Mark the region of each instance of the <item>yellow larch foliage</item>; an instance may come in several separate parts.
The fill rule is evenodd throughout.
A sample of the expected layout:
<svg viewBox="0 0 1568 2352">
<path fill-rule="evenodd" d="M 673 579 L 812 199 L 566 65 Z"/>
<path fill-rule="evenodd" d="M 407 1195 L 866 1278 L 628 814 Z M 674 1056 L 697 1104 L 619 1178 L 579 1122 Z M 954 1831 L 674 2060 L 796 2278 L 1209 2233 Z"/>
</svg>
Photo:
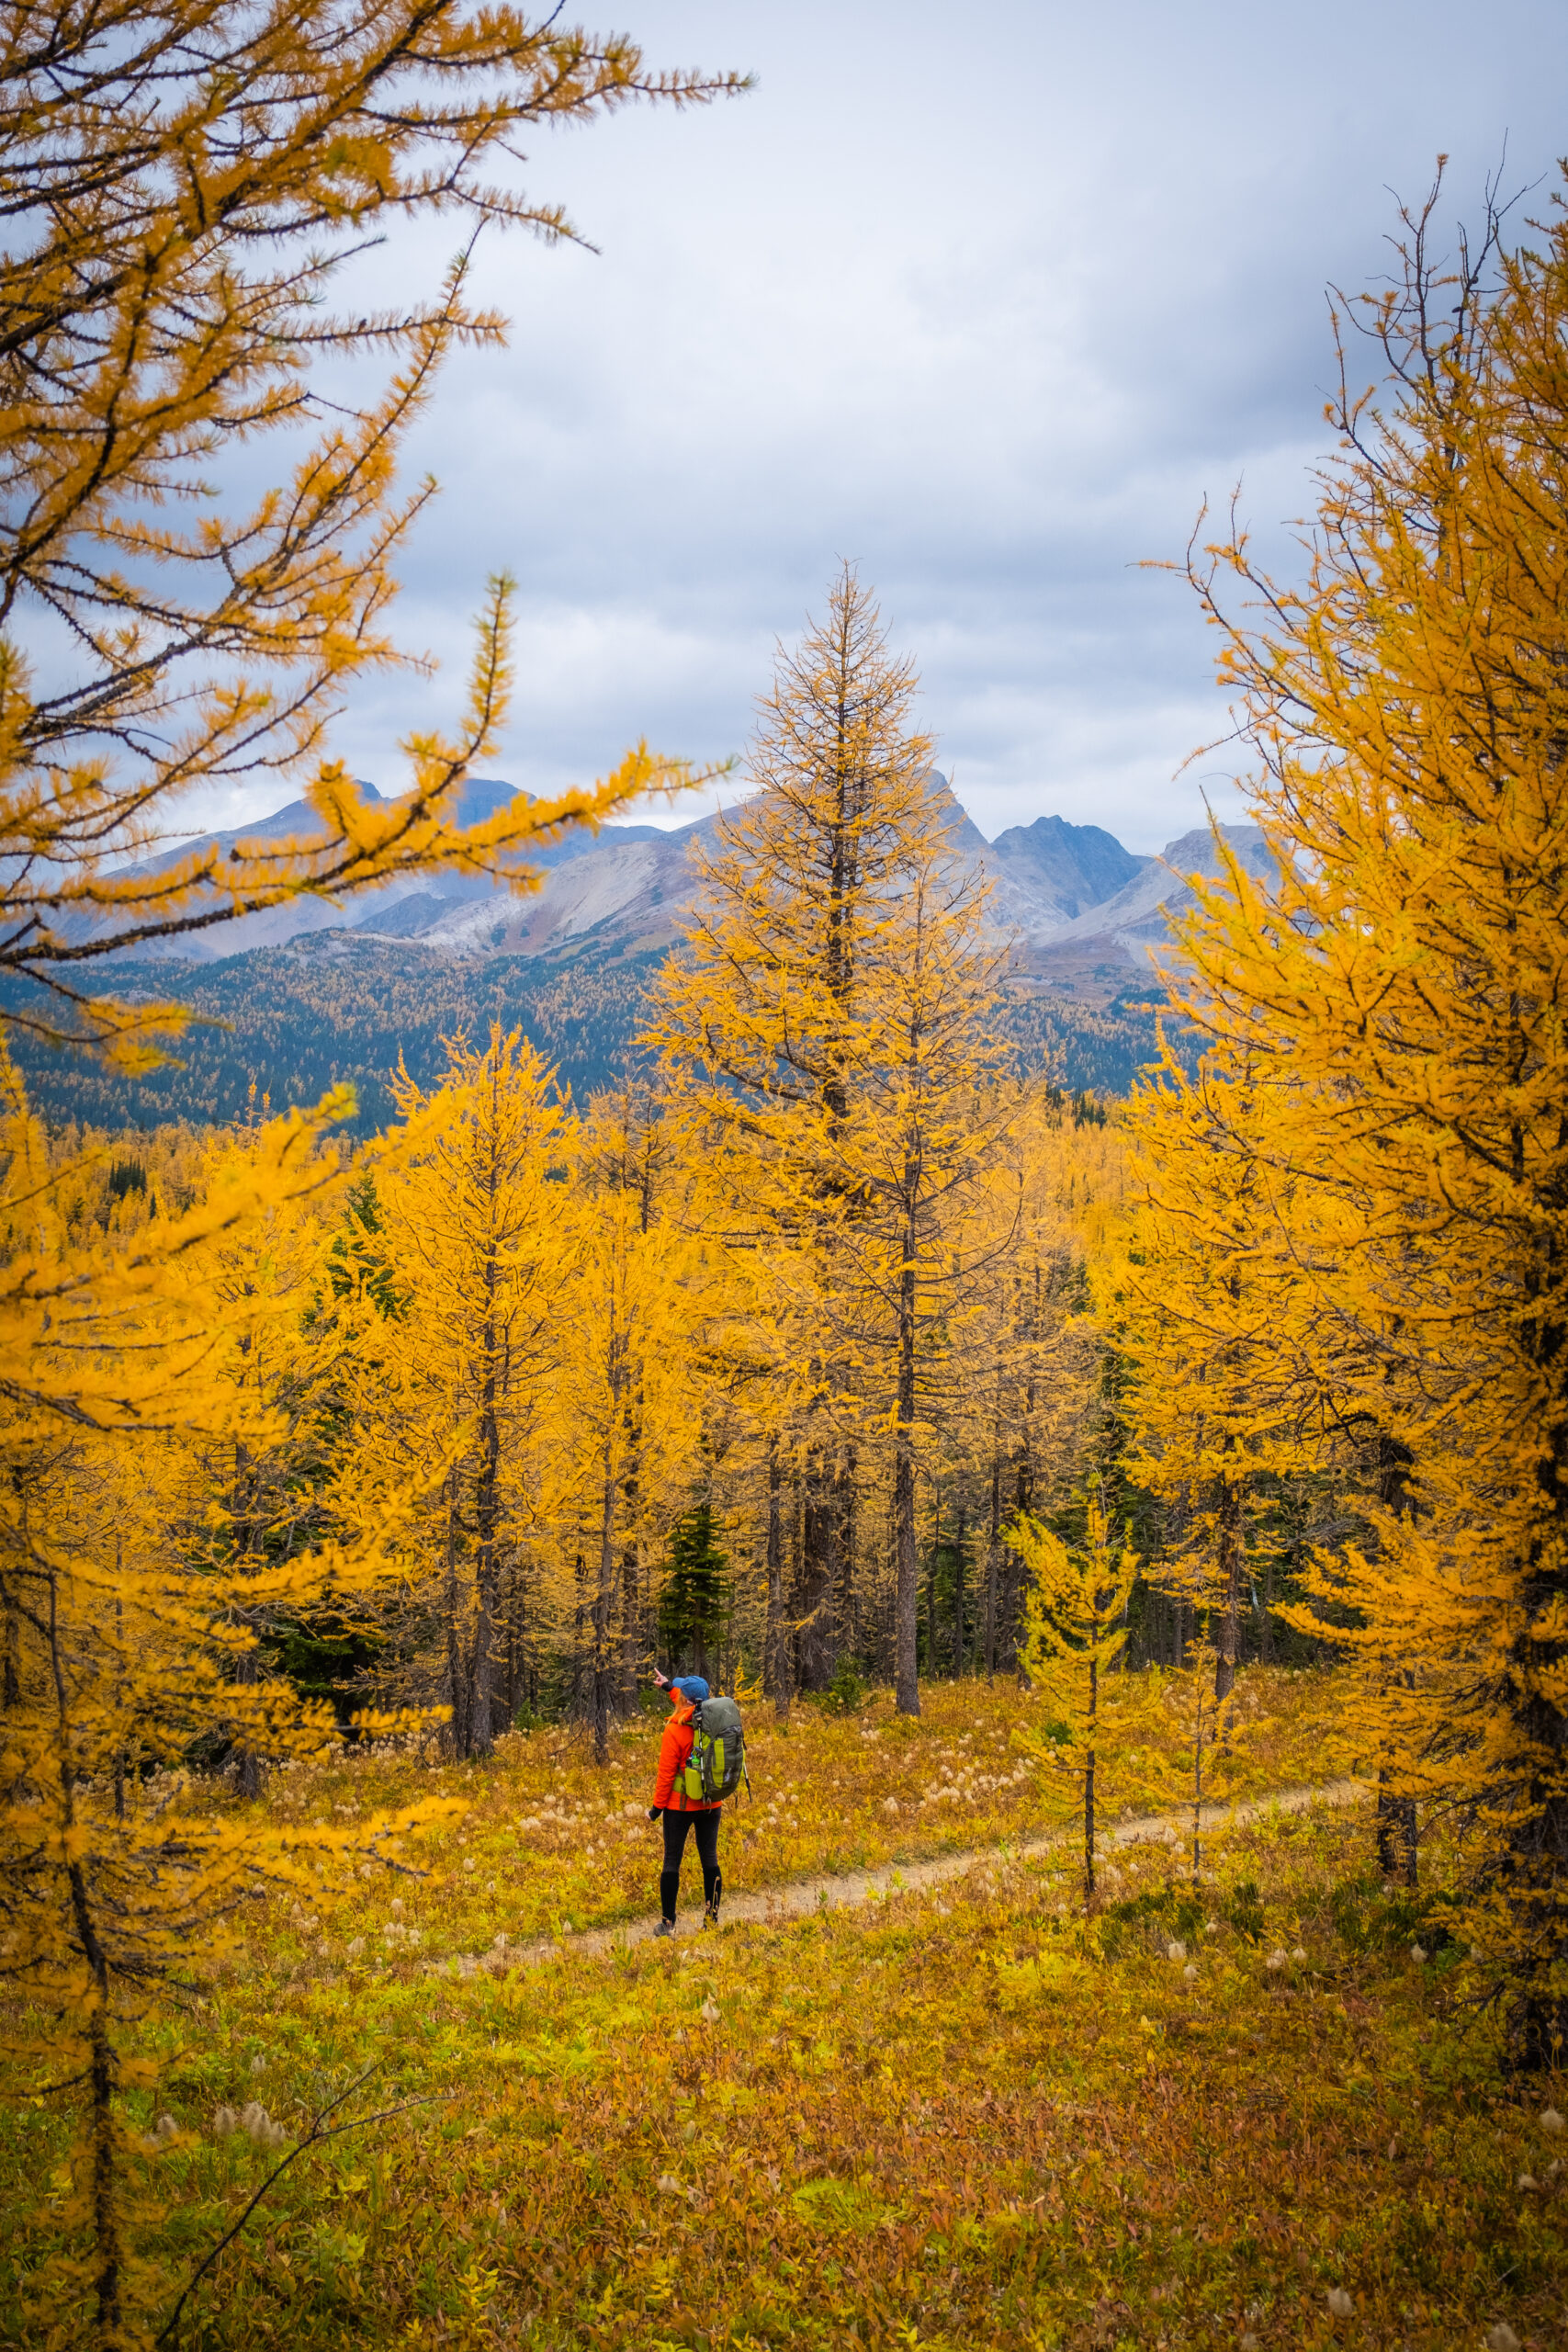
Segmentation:
<svg viewBox="0 0 1568 2352">
<path fill-rule="evenodd" d="M 390 803 L 362 795 L 331 754 L 324 731 L 346 688 L 402 659 L 386 626 L 397 550 L 430 489 L 399 494 L 396 459 L 453 345 L 498 339 L 502 322 L 468 304 L 461 262 L 434 296 L 370 318 L 329 309 L 334 273 L 391 217 L 451 209 L 564 233 L 564 220 L 483 177 L 525 124 L 585 119 L 631 96 L 698 100 L 724 85 L 645 74 L 636 48 L 499 9 L 231 6 L 9 9 L 0 63 L 0 190 L 12 237 L 0 259 L 0 429 L 9 517 L 0 538 L 0 810 L 6 973 L 38 984 L 9 998 L 5 1018 L 136 1067 L 184 1020 L 180 1008 L 83 997 L 72 974 L 85 964 L 310 892 L 336 900 L 397 874 L 446 866 L 528 881 L 527 847 L 685 773 L 638 746 L 604 783 L 462 829 L 456 813 L 464 772 L 496 741 L 509 688 L 509 583 L 492 582 L 462 725 L 410 738 L 411 790 Z M 272 1765 L 340 1738 L 333 1709 L 302 1702 L 274 1668 L 273 1637 L 290 1623 L 370 1607 L 417 1498 L 345 1475 L 340 1415 L 354 1316 L 379 1315 L 310 1204 L 341 1178 L 325 1134 L 353 1105 L 346 1092 L 164 1170 L 164 1193 L 88 1214 L 115 1176 L 103 1145 L 47 1146 L 6 1064 L 0 1071 L 5 1261 L 0 1272 L 0 1604 L 4 1612 L 4 1954 L 14 2087 L 68 2101 L 81 2115 L 62 2257 L 37 2282 L 73 2324 L 81 2291 L 105 2347 L 146 2342 L 161 2282 L 138 2257 L 139 2152 L 122 2109 L 183 1954 L 220 1945 L 246 1894 L 355 1844 L 369 1858 L 396 1825 L 280 1837 L 249 1807 L 192 1787 L 186 1759 L 231 1760 L 242 1795 Z M 191 793 L 299 774 L 307 814 L 299 834 L 160 856 Z M 315 407 L 313 360 L 382 354 L 392 374 L 355 409 Z M 286 478 L 247 499 L 232 469 L 272 434 Z"/>
<path fill-rule="evenodd" d="M 495 1732 L 496 1634 L 530 1545 L 538 1542 L 545 1485 L 562 1475 L 554 1464 L 556 1385 L 567 1352 L 562 1295 L 574 1277 L 577 1252 L 566 1190 L 574 1120 L 547 1065 L 520 1035 L 494 1029 L 482 1050 L 461 1036 L 449 1040 L 447 1072 L 428 1091 L 400 1073 L 393 1083 L 402 1119 L 370 1158 L 373 1228 L 356 1238 L 356 1370 L 352 1406 L 354 1476 L 367 1498 L 407 1498 L 406 1572 L 429 1613 L 435 1648 L 403 1662 L 410 1692 L 435 1694 L 451 1711 L 451 1744 L 458 1756 L 489 1754 Z"/>
<path fill-rule="evenodd" d="M 1083 1278 L 1105 1247 L 1100 1225 L 1117 1230 L 1122 1171 L 1122 1136 L 1117 1125 L 1071 1123 L 1046 1079 L 1018 1089 L 1016 1099 L 984 1123 L 1002 1129 L 986 1167 L 981 1214 L 972 1230 L 981 1272 L 955 1339 L 955 1390 L 943 1448 L 948 1462 L 983 1471 L 988 1491 L 983 1657 L 988 1673 L 998 1663 L 999 1632 L 1016 1621 L 1018 1554 L 1003 1543 L 1004 1530 L 1017 1514 L 1032 1515 L 1067 1500 L 1066 1485 L 1096 1445 L 1102 1336 L 1096 1327 Z"/>
<path fill-rule="evenodd" d="M 569 1371 L 562 1384 L 560 1455 L 570 1483 L 559 1508 L 562 1588 L 557 1609 L 581 1620 L 584 1637 L 572 1644 L 598 1761 L 606 1760 L 612 1713 L 632 1713 L 641 1673 L 649 1584 L 667 1529 L 683 1508 L 704 1452 L 705 1319 L 713 1306 L 697 1247 L 662 1182 L 660 1127 L 634 1094 L 600 1098 L 581 1136 L 574 1217 L 577 1242 L 570 1283 L 558 1303 Z"/>
<path fill-rule="evenodd" d="M 803 1393 L 798 1443 L 806 1487 L 799 1644 L 807 1687 L 825 1681 L 855 1533 L 857 1448 L 883 1438 L 892 1442 L 898 1705 L 917 1713 L 915 1486 L 927 1385 L 975 1274 L 960 1227 L 997 1130 L 976 1114 L 996 1056 L 984 1038 L 996 960 L 982 930 L 987 891 L 962 876 L 948 840 L 955 810 L 932 770 L 932 743 L 911 722 L 914 667 L 891 654 L 871 594 L 847 565 L 830 589 L 827 617 L 778 662 L 749 763 L 757 791 L 725 819 L 684 948 L 660 976 L 648 1034 L 700 1122 L 723 1146 L 716 1166 L 730 1194 L 727 1219 L 771 1254 L 774 1280 L 796 1292 L 795 1381 Z"/>
<path fill-rule="evenodd" d="M 459 734 L 411 739 L 412 790 L 393 804 L 367 799 L 326 749 L 325 729 L 347 686 L 404 661 L 387 628 L 397 551 L 434 485 L 400 494 L 395 464 L 453 346 L 501 340 L 503 321 L 468 301 L 465 256 L 435 294 L 364 315 L 344 271 L 391 219 L 434 212 L 570 235 L 563 213 L 488 176 L 528 129 L 589 119 L 635 96 L 688 105 L 741 86 L 734 77 L 649 74 L 636 45 L 501 8 L 331 1 L 84 10 L 59 0 L 43 9 L 9 6 L 0 51 L 0 201 L 13 238 L 0 256 L 0 431 L 9 518 L 0 537 L 0 834 L 5 861 L 3 968 L 39 982 L 32 1025 L 87 1039 L 133 1067 L 179 1010 L 83 999 L 70 972 L 116 947 L 209 927 L 307 890 L 336 899 L 396 873 L 441 867 L 526 876 L 526 848 L 680 774 L 639 746 L 604 783 L 461 829 L 454 812 L 462 774 L 492 740 L 503 700 L 507 583 L 492 582 L 473 698 Z M 165 842 L 189 792 L 303 767 L 310 825 L 298 839 L 203 846 L 154 866 L 126 861 Z M 355 407 L 317 402 L 311 368 L 332 356 L 390 360 L 390 380 Z M 213 486 L 269 435 L 288 469 L 248 502 Z M 63 659 L 29 662 L 27 630 L 40 614 L 60 632 Z"/>
<path fill-rule="evenodd" d="M 1037 1520 L 1020 1515 L 1005 1538 L 1021 1558 L 1029 1574 L 1019 1668 L 1027 1686 L 1043 1703 L 1048 1721 L 1019 1729 L 1017 1742 L 1045 1769 L 1041 1786 L 1055 1784 L 1081 1826 L 1084 1900 L 1091 1901 L 1096 1892 L 1097 1846 L 1104 1821 L 1158 1786 L 1161 1736 L 1158 1677 L 1115 1670 L 1128 1642 L 1124 1614 L 1140 1566 L 1132 1544 L 1118 1545 L 1098 1498 L 1087 1502 L 1085 1541 L 1076 1550 Z"/>
<path fill-rule="evenodd" d="M 1568 719 L 1568 228 L 1557 218 L 1534 248 L 1502 255 L 1492 292 L 1477 261 L 1445 279 L 1427 261 L 1430 211 L 1413 225 L 1405 281 L 1372 304 L 1370 322 L 1393 365 L 1390 405 L 1341 402 L 1344 457 L 1325 479 L 1312 574 L 1300 592 L 1279 591 L 1261 629 L 1226 623 L 1226 664 L 1260 763 L 1250 790 L 1280 870 L 1272 886 L 1231 867 L 1184 929 L 1178 996 L 1210 1042 L 1208 1102 L 1230 1141 L 1224 1093 L 1249 1086 L 1262 1163 L 1301 1207 L 1256 1206 L 1279 1235 L 1315 1228 L 1329 1245 L 1303 1254 L 1336 1414 L 1383 1441 L 1389 1472 L 1363 1500 L 1372 1538 L 1321 1555 L 1317 1589 L 1365 1668 L 1363 1725 L 1399 1792 L 1456 1809 L 1476 1832 L 1460 1928 L 1506 2008 L 1520 2064 L 1549 2064 L 1568 2037 L 1568 774 L 1561 752 Z M 1220 618 L 1223 579 L 1250 573 L 1240 542 L 1220 548 L 1204 593 Z"/>
<path fill-rule="evenodd" d="M 1128 1214 L 1095 1264 L 1102 1322 L 1128 1367 L 1122 1408 L 1134 1435 L 1128 1469 L 1164 1506 L 1166 1539 L 1155 1579 L 1214 1626 L 1215 1698 L 1224 1702 L 1235 1679 L 1245 1602 L 1263 1554 L 1278 1543 L 1281 1485 L 1314 1471 L 1341 1440 L 1334 1399 L 1343 1380 L 1345 1350 L 1323 1320 L 1313 1272 L 1331 1246 L 1303 1200 L 1293 1168 L 1276 1154 L 1278 1098 L 1256 1085 L 1250 1068 L 1204 1066 L 1191 1084 L 1168 1050 L 1162 1073 L 1140 1089 L 1128 1115 Z"/>
<path fill-rule="evenodd" d="M 123 2118 L 124 2093 L 157 2081 L 144 2037 L 147 2015 L 195 1946 L 222 1950 L 247 1897 L 268 1884 L 307 1887 L 352 1851 L 368 1858 L 445 1810 L 438 1802 L 341 1829 L 287 1835 L 263 1815 L 215 1803 L 186 1769 L 195 1753 L 234 1765 L 240 1788 L 256 1785 L 247 1761 L 314 1756 L 342 1736 L 331 1708 L 305 1702 L 275 1672 L 263 1638 L 276 1622 L 366 1592 L 386 1573 L 375 1534 L 351 1544 L 304 1522 L 293 1478 L 324 1368 L 299 1328 L 317 1195 L 338 1178 L 335 1159 L 318 1150 L 322 1123 L 292 1116 L 214 1147 L 203 1197 L 185 1216 L 91 1247 L 63 1232 L 35 1126 L 7 1065 L 0 1127 L 12 1245 L 1 1324 L 16 1371 L 0 1408 L 7 1476 L 0 1503 L 0 1601 L 5 1616 L 5 1707 L 0 1722 L 0 1884 L 4 1884 L 5 2052 L 23 2081 L 72 2102 L 80 2117 L 65 2222 L 87 2247 L 53 2263 L 40 2284 L 70 2304 L 87 2291 L 104 2344 L 140 2343 L 164 2280 L 138 2258 L 147 2156 Z"/>
</svg>

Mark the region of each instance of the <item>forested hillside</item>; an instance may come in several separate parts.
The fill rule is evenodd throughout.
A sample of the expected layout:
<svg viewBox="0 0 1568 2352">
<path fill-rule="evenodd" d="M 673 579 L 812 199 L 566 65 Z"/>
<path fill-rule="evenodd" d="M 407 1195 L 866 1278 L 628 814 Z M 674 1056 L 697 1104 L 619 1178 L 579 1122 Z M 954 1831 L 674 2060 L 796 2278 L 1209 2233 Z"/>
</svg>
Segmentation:
<svg viewBox="0 0 1568 2352">
<path fill-rule="evenodd" d="M 666 954 L 584 948 L 566 960 L 501 955 L 472 962 L 332 933 L 216 963 L 118 966 L 91 973 L 79 985 L 134 1001 L 140 993 L 188 1005 L 197 1018 L 164 1068 L 130 1077 L 96 1059 L 59 1049 L 23 1028 L 13 1049 L 33 1102 L 45 1118 L 107 1129 L 147 1128 L 169 1120 L 222 1124 L 246 1115 L 253 1099 L 307 1108 L 336 1084 L 353 1084 L 359 1106 L 352 1132 L 378 1133 L 392 1115 L 391 1077 L 401 1054 L 412 1075 L 427 1083 L 445 1067 L 444 1037 L 521 1027 L 580 1100 L 625 1080 L 637 1066 L 636 1034 L 645 1015 L 644 995 Z M 1123 1095 L 1157 1050 L 1148 989 L 1135 986 L 1103 1008 L 1059 991 L 1009 989 L 991 1018 L 1019 1075 L 1042 1072 L 1065 1091 Z M 39 991 L 15 978 L 0 981 L 0 1010 L 35 1006 Z"/>
<path fill-rule="evenodd" d="M 390 1080 L 401 1054 L 412 1075 L 427 1083 L 446 1065 L 442 1037 L 488 1038 L 491 1023 L 522 1028 L 577 1094 L 585 1095 L 625 1078 L 644 989 L 662 953 L 598 961 L 587 955 L 558 967 L 515 956 L 457 964 L 417 947 L 347 942 L 332 933 L 216 963 L 120 968 L 95 984 L 130 997 L 138 989 L 189 1006 L 197 1018 L 174 1049 L 174 1063 L 133 1079 L 25 1036 L 16 1049 L 32 1095 L 44 1115 L 112 1128 L 152 1126 L 167 1119 L 221 1124 L 245 1115 L 253 1090 L 278 1109 L 312 1104 L 335 1085 L 353 1084 L 360 1105 L 355 1132 L 375 1134 L 392 1115 Z"/>
</svg>

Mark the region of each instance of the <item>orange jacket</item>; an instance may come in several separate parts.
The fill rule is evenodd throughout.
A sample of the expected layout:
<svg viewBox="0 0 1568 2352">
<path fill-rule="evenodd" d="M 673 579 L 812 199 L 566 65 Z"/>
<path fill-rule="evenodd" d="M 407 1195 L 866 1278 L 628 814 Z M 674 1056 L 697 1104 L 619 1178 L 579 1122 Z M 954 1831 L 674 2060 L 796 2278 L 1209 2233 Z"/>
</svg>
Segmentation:
<svg viewBox="0 0 1568 2352">
<path fill-rule="evenodd" d="M 679 1812 L 693 1812 L 722 1809 L 720 1802 L 691 1801 L 678 1784 L 691 1756 L 694 1744 L 692 1723 L 694 1711 L 693 1703 L 682 1695 L 675 1702 L 662 1735 L 653 1802 L 656 1805 Z"/>
</svg>

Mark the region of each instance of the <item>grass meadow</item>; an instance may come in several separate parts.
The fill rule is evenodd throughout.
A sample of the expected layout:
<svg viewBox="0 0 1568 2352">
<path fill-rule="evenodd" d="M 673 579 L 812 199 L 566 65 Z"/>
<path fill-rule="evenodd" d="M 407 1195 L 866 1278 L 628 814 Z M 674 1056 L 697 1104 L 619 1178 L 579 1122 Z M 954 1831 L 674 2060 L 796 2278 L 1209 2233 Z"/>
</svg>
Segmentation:
<svg viewBox="0 0 1568 2352">
<path fill-rule="evenodd" d="M 727 1889 L 750 1893 L 852 1868 L 974 1852 L 964 1875 L 811 1917 L 586 1951 L 572 1930 L 645 1917 L 657 1907 L 658 1831 L 645 1819 L 659 1722 L 627 1732 L 605 1770 L 560 1731 L 510 1736 L 490 1768 L 449 1768 L 388 1754 L 279 1776 L 265 1801 L 289 1819 L 342 1821 L 434 1788 L 465 1800 L 463 1817 L 407 1849 L 414 1876 L 380 1869 L 255 1906 L 240 1948 L 209 1961 L 161 2024 L 163 2075 L 145 2098 L 146 2256 L 164 2269 L 168 2301 L 324 2106 L 355 2085 L 333 2122 L 381 2114 L 299 2154 L 191 2295 L 175 2340 L 215 2352 L 402 2346 L 755 2352 L 786 2346 L 1024 2352 L 1076 2346 L 1558 2346 L 1568 2340 L 1562 2083 L 1508 2084 L 1461 1953 L 1426 1905 L 1378 1879 L 1368 1801 L 1260 1814 L 1208 1842 L 1198 1882 L 1180 1838 L 1119 1849 L 1087 1914 L 1069 1850 L 1023 1857 L 1061 1813 L 1013 1741 L 1030 1702 L 1001 1683 L 933 1687 L 919 1723 L 898 1721 L 883 1697 L 840 1717 L 799 1703 L 786 1732 L 758 1712 L 750 1749 L 755 1796 L 726 1823 Z M 63 2120 L 46 2103 L 5 2120 L 0 2336 L 42 2351 L 72 2324 L 28 2291 L 70 2182 Z M 1258 1788 L 1299 1786 L 1328 1755 L 1329 1679 L 1253 1673 L 1247 1702 L 1265 1725 L 1247 1752 Z M 1435 1845 L 1423 1859 L 1435 1885 L 1450 1859 Z"/>
</svg>

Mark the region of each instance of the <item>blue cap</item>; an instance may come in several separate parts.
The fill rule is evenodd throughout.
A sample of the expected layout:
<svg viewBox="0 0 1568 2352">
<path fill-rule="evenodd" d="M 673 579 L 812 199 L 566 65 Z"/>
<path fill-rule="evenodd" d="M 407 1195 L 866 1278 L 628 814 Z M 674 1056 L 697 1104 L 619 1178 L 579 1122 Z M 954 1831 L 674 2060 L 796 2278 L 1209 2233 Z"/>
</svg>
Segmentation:
<svg viewBox="0 0 1568 2352">
<path fill-rule="evenodd" d="M 673 1679 L 671 1686 L 694 1704 L 700 1704 L 710 1696 L 709 1684 L 700 1677 L 690 1676 Z"/>
</svg>

